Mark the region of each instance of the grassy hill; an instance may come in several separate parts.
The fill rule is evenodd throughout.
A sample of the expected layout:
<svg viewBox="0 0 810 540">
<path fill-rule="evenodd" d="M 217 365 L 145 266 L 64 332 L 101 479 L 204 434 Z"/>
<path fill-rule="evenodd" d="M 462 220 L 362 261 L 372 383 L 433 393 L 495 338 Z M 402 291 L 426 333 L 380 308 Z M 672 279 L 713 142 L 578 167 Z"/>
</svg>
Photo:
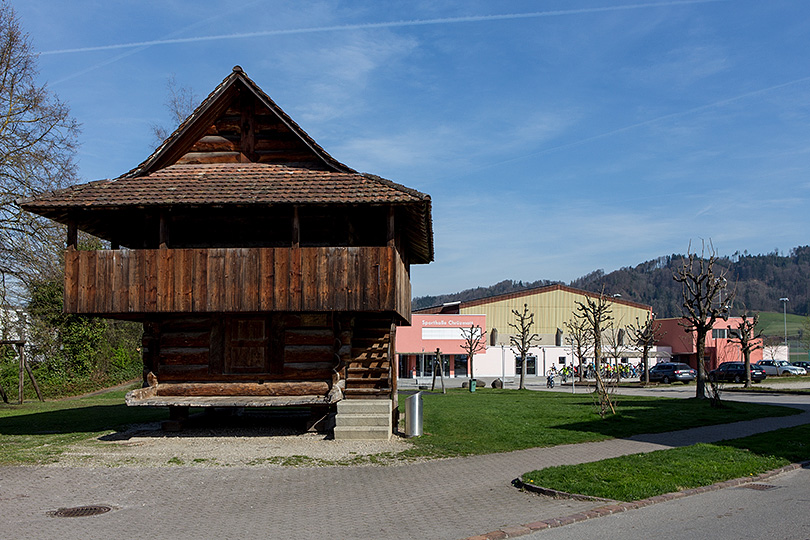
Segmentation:
<svg viewBox="0 0 810 540">
<path fill-rule="evenodd" d="M 785 332 L 785 320 L 782 312 L 761 312 L 758 327 L 762 332 L 764 336 L 784 336 Z M 807 317 L 787 313 L 787 334 L 789 338 L 796 338 L 800 335 L 799 331 L 803 328 Z"/>
</svg>

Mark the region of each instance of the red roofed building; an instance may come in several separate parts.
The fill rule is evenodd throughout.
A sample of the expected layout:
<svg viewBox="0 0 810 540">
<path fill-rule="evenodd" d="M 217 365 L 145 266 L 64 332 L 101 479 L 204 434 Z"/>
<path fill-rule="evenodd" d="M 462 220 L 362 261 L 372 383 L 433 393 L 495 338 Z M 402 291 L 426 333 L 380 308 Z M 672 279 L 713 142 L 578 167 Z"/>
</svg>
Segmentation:
<svg viewBox="0 0 810 540">
<path fill-rule="evenodd" d="M 715 369 L 720 364 L 731 361 L 743 361 L 740 345 L 730 339 L 739 328 L 742 318 L 738 317 L 730 317 L 726 320 L 721 318 L 716 320 L 710 333 L 706 335 L 705 352 L 705 364 L 707 371 Z M 657 321 L 661 326 L 662 337 L 658 341 L 659 345 L 671 347 L 673 361 L 686 363 L 697 370 L 697 341 L 696 332 L 686 330 L 688 324 L 685 318 L 665 318 Z M 761 347 L 751 352 L 750 360 L 752 364 L 763 359 L 763 353 Z"/>
<path fill-rule="evenodd" d="M 64 305 L 67 312 L 143 321 L 145 387 L 128 395 L 130 405 L 167 406 L 181 417 L 189 406 L 268 406 L 305 405 L 327 408 L 344 399 L 378 399 L 396 406 L 396 372 L 393 361 L 393 341 L 396 325 L 409 323 L 411 316 L 409 266 L 433 261 L 431 197 L 377 176 L 358 173 L 326 153 L 237 66 L 176 131 L 138 167 L 116 179 L 91 182 L 21 202 L 25 209 L 68 225 Z M 110 242 L 111 250 L 77 251 L 78 229 Z"/>
</svg>

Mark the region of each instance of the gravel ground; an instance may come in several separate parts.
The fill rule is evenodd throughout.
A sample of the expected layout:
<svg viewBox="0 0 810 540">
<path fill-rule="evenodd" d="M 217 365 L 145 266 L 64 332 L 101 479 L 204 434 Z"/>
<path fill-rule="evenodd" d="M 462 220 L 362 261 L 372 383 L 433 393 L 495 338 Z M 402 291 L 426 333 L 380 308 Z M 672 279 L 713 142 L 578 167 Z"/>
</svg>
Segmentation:
<svg viewBox="0 0 810 540">
<path fill-rule="evenodd" d="M 304 431 L 301 419 L 269 419 L 251 414 L 249 418 L 234 417 L 193 419 L 192 425 L 176 433 L 162 431 L 160 422 L 130 426 L 128 430 L 81 442 L 69 448 L 53 466 L 149 466 L 156 467 L 186 465 L 215 467 L 236 466 L 276 467 L 281 466 L 335 466 L 340 465 L 367 466 L 394 465 L 414 461 L 396 455 L 413 447 L 406 438 L 395 436 L 390 441 L 356 441 L 334 440 L 321 433 L 311 433 Z"/>
</svg>

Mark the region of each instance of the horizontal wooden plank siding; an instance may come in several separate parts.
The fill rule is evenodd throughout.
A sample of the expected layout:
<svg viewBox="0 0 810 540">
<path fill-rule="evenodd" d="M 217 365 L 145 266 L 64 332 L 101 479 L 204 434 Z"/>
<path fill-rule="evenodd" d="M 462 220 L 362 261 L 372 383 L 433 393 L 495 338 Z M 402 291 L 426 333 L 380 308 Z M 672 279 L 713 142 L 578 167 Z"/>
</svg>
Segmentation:
<svg viewBox="0 0 810 540">
<path fill-rule="evenodd" d="M 66 254 L 65 295 L 65 312 L 89 314 L 186 313 L 311 312 L 321 311 L 392 312 L 410 320 L 410 282 L 407 270 L 395 247 L 305 247 L 301 248 L 238 248 L 70 251 Z"/>
</svg>

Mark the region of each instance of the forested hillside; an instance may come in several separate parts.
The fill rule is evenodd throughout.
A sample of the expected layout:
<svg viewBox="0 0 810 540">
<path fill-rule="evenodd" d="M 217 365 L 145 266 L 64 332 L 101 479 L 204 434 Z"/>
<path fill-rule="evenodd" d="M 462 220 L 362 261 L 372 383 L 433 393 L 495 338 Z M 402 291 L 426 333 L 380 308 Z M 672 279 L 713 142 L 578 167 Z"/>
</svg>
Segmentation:
<svg viewBox="0 0 810 540">
<path fill-rule="evenodd" d="M 746 252 L 718 259 L 717 267 L 727 270 L 728 290 L 735 291 L 734 313 L 738 313 L 743 307 L 757 311 L 782 311 L 781 297 L 788 297 L 787 312 L 799 315 L 810 315 L 810 246 L 801 246 L 791 250 L 785 257 L 775 251 L 765 255 L 753 255 Z M 682 302 L 680 285 L 673 280 L 673 273 L 685 256 L 674 254 L 642 263 L 634 267 L 626 267 L 606 274 L 600 269 L 567 284 L 573 287 L 596 292 L 603 290 L 610 295 L 619 294 L 625 299 L 651 305 L 659 317 L 679 317 Z M 559 283 L 546 280 L 540 280 L 528 283 L 506 280 L 489 287 L 480 287 L 446 295 L 414 298 L 413 308 L 418 309 L 453 301 L 465 301 Z"/>
</svg>

